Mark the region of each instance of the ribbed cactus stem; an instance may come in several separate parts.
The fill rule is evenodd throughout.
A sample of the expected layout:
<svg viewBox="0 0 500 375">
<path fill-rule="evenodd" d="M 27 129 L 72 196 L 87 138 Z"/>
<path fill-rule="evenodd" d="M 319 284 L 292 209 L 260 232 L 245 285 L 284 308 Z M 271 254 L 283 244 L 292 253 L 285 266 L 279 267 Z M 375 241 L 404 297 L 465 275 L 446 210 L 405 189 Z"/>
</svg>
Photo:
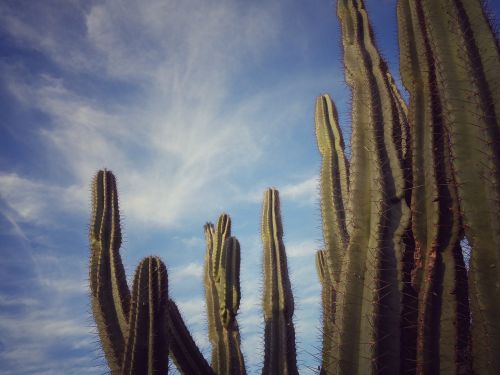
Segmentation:
<svg viewBox="0 0 500 375">
<path fill-rule="evenodd" d="M 122 367 L 122 374 L 142 374 L 146 375 L 164 374 L 168 372 L 169 333 L 168 316 L 168 292 L 166 267 L 158 257 L 151 256 L 142 260 L 136 270 L 133 285 L 129 325 L 129 331 L 125 354 Z"/>
<path fill-rule="evenodd" d="M 168 314 L 170 333 L 170 353 L 177 368 L 183 375 L 210 375 L 215 373 L 203 356 L 187 328 L 175 302 L 171 298 L 168 302 Z"/>
<path fill-rule="evenodd" d="M 240 288 L 240 246 L 238 240 L 234 237 L 228 237 L 225 242 L 221 258 L 221 285 L 220 289 L 221 293 L 220 300 L 221 302 L 220 307 L 221 319 L 224 327 L 228 327 L 234 320 L 238 311 L 241 297 Z"/>
<path fill-rule="evenodd" d="M 118 206 L 118 195 L 115 178 L 111 171 L 104 170 L 97 173 L 94 179 L 92 187 L 92 214 L 89 237 L 91 250 L 90 263 L 90 281 L 92 309 L 103 350 L 112 374 L 119 374 L 121 370 L 121 363 L 123 359 L 128 330 L 128 317 L 130 305 L 130 292 L 128 288 L 124 269 L 119 252 L 121 241 L 120 218 Z"/>
<path fill-rule="evenodd" d="M 265 331 L 264 363 L 262 374 L 298 374 L 296 362 L 295 334 L 293 322 L 294 302 L 288 272 L 287 260 L 283 240 L 283 231 L 281 219 L 279 195 L 276 189 L 268 189 L 265 193 L 262 214 L 262 224 L 261 229 L 264 257 L 263 255 L 264 281 L 263 304 Z"/>
<path fill-rule="evenodd" d="M 500 68 L 500 51 L 497 37 L 487 19 L 480 0 L 446 0 L 436 1 L 422 0 L 418 2 L 421 7 L 420 27 L 429 34 L 429 48 L 435 58 L 436 84 L 443 108 L 443 116 L 447 127 L 454 178 L 457 188 L 461 213 L 466 236 L 473 249 L 470 264 L 470 294 L 471 298 L 474 371 L 483 374 L 495 374 L 500 373 L 500 304 L 500 208 L 500 86 L 497 81 Z"/>
<path fill-rule="evenodd" d="M 204 227 L 206 243 L 206 250 L 204 268 L 204 279 L 205 297 L 207 309 L 208 331 L 208 337 L 212 347 L 212 358 L 211 362 L 213 368 L 216 373 L 220 373 L 221 370 L 218 365 L 222 363 L 221 357 L 223 354 L 224 343 L 220 334 L 223 328 L 220 316 L 220 304 L 218 291 L 214 273 L 214 263 L 213 259 L 215 254 L 214 241 L 215 237 L 216 237 L 214 225 L 208 222 Z"/>
<path fill-rule="evenodd" d="M 323 372 L 327 374 L 331 373 L 336 359 L 333 356 L 333 336 L 335 329 L 335 294 L 334 281 L 332 280 L 327 259 L 328 255 L 325 250 L 320 250 L 316 252 L 316 268 L 322 289 L 321 293 L 322 299 L 322 319 L 323 323 L 322 340 L 322 363 L 321 367 Z"/>
<path fill-rule="evenodd" d="M 429 373 L 466 373 L 470 371 L 469 318 L 468 298 L 464 298 L 463 289 L 467 281 L 466 271 L 462 270 L 463 260 L 459 243 L 462 237 L 459 200 L 457 194 L 455 175 L 452 168 L 450 136 L 451 124 L 443 106 L 445 99 L 439 85 L 437 53 L 433 39 L 424 1 L 401 0 L 398 5 L 401 55 L 401 74 L 404 84 L 410 93 L 410 119 L 412 135 L 413 161 L 413 189 L 412 194 L 413 232 L 416 245 L 415 264 L 412 282 L 418 294 L 417 344 L 416 349 L 416 369 L 418 374 Z"/>
<path fill-rule="evenodd" d="M 346 209 L 348 204 L 349 184 L 349 165 L 344 153 L 344 141 L 338 121 L 338 116 L 334 103 L 328 95 L 324 94 L 316 99 L 316 136 L 319 150 L 322 157 L 320 186 L 321 196 L 321 205 L 324 241 L 327 253 L 326 259 L 329 263 L 329 271 L 333 280 L 338 281 L 340 274 L 340 268 L 343 256 L 347 248 L 349 241 L 346 222 L 350 222 Z"/>
<path fill-rule="evenodd" d="M 205 273 L 204 277 L 206 302 L 208 313 L 209 339 L 212 345 L 212 368 L 219 374 L 246 374 L 244 360 L 240 346 L 240 336 L 236 316 L 238 312 L 241 297 L 240 288 L 240 246 L 238 240 L 234 237 L 230 237 L 230 230 L 231 222 L 228 215 L 222 214 L 219 219 L 216 227 L 209 223 L 204 227 L 207 246 L 205 260 Z"/>
<path fill-rule="evenodd" d="M 407 177 L 405 171 L 406 144 L 407 134 L 402 131 L 406 123 L 405 110 L 399 93 L 376 47 L 371 27 L 362 1 L 338 0 L 337 13 L 341 23 L 346 79 L 352 90 L 352 131 L 351 144 L 352 154 L 350 166 L 348 211 L 350 216 L 348 224 L 349 242 L 344 257 L 338 262 L 342 265 L 336 295 L 336 314 L 331 357 L 337 359 L 329 372 L 343 374 L 398 373 L 401 349 L 401 315 L 403 295 L 403 235 L 408 229 L 410 214 L 406 201 Z"/>
</svg>

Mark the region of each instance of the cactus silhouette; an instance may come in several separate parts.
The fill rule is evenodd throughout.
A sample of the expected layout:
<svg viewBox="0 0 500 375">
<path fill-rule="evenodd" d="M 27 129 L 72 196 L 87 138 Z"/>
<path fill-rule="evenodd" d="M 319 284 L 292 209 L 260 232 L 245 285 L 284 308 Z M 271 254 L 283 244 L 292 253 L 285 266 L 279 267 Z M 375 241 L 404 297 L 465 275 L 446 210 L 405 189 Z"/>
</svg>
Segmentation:
<svg viewBox="0 0 500 375">
<path fill-rule="evenodd" d="M 397 9 L 401 80 L 410 97 L 407 105 L 377 48 L 363 0 L 337 0 L 337 14 L 341 24 L 345 77 L 352 91 L 352 120 L 351 155 L 348 159 L 335 105 L 328 93 L 316 99 L 315 130 L 321 161 L 320 193 L 324 245 L 316 254 L 316 267 L 322 290 L 322 347 L 321 374 L 500 374 L 500 147 L 500 46 L 480 0 L 398 0 Z M 103 351 L 112 374 L 166 374 L 169 355 L 183 374 L 246 374 L 237 317 L 240 303 L 240 243 L 231 233 L 231 219 L 223 213 L 215 224 L 205 224 L 204 284 L 208 322 L 208 338 L 213 350 L 210 365 L 196 345 L 174 301 L 168 295 L 166 267 L 158 257 L 149 256 L 139 263 L 130 293 L 119 251 L 121 238 L 116 181 L 111 171 L 98 171 L 93 184 L 93 204 L 90 231 L 90 281 L 92 309 Z M 264 353 L 262 374 L 298 374 L 293 318 L 294 304 L 284 245 L 278 190 L 267 189 L 262 208 Z M 465 239 L 472 249 L 467 268 L 462 247 Z"/>
</svg>

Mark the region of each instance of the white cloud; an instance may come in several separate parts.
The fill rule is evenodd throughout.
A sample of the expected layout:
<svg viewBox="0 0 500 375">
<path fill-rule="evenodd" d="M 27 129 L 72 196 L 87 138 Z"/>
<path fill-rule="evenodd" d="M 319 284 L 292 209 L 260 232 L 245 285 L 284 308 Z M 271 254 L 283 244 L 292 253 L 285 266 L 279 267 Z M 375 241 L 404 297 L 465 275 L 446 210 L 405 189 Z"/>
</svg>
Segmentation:
<svg viewBox="0 0 500 375">
<path fill-rule="evenodd" d="M 203 265 L 196 263 L 192 262 L 187 265 L 183 266 L 174 267 L 174 268 L 170 270 L 169 278 L 171 283 L 175 284 L 179 283 L 183 280 L 181 279 L 190 278 L 190 279 L 195 278 L 201 280 L 203 273 Z"/>
<path fill-rule="evenodd" d="M 12 297 L 0 294 L 0 306 L 33 306 L 38 304 L 37 300 L 33 298 L 20 298 Z"/>
<path fill-rule="evenodd" d="M 289 258 L 298 257 L 308 256 L 312 259 L 314 259 L 314 256 L 318 248 L 317 242 L 307 239 L 299 242 L 286 243 L 286 253 Z"/>
<path fill-rule="evenodd" d="M 314 176 L 295 184 L 291 185 L 286 185 L 280 190 L 280 194 L 282 198 L 287 198 L 294 201 L 304 201 L 313 204 L 317 202 L 318 190 L 318 176 Z"/>
<path fill-rule="evenodd" d="M 186 321 L 186 324 L 193 325 L 199 325 L 204 324 L 206 320 L 205 315 L 205 303 L 204 299 L 200 298 L 194 298 L 190 299 L 180 299 L 176 300 L 179 310 Z"/>
<path fill-rule="evenodd" d="M 88 194 L 80 187 L 73 185 L 67 187 L 55 186 L 51 186 L 41 182 L 37 182 L 20 176 L 15 173 L 4 173 L 0 172 L 0 195 L 8 204 L 10 208 L 15 214 L 15 218 L 11 218 L 12 225 L 17 226 L 17 221 L 26 222 L 34 222 L 41 225 L 54 224 L 53 218 L 58 212 L 65 211 L 82 212 L 82 208 L 87 209 L 87 201 L 84 197 Z"/>
</svg>

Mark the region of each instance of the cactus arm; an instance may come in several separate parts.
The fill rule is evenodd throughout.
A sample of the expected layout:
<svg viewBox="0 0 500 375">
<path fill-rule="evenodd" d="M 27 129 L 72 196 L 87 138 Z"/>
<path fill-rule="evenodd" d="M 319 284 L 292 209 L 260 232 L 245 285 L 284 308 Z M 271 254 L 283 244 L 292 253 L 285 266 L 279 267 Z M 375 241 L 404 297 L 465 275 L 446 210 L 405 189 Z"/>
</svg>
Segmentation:
<svg viewBox="0 0 500 375">
<path fill-rule="evenodd" d="M 342 258 L 349 241 L 346 222 L 350 221 L 346 216 L 349 182 L 348 162 L 344 153 L 344 143 L 338 120 L 338 116 L 334 103 L 328 95 L 324 94 L 317 98 L 315 119 L 316 125 L 316 136 L 319 150 L 322 158 L 320 183 L 321 199 L 321 206 L 324 241 L 328 254 L 329 268 L 333 277 L 337 282 L 340 275 L 340 267 Z"/>
<path fill-rule="evenodd" d="M 262 374 L 298 374 L 296 362 L 295 334 L 293 322 L 294 302 L 289 277 L 285 250 L 282 238 L 283 234 L 278 191 L 274 189 L 268 189 L 265 193 L 262 214 L 262 223 L 261 230 L 263 246 L 264 289 L 263 294 L 263 308 L 265 325 L 264 362 Z"/>
<path fill-rule="evenodd" d="M 222 324 L 219 313 L 220 309 L 219 304 L 219 300 L 215 278 L 213 271 L 213 265 L 215 229 L 213 224 L 207 223 L 204 228 L 206 243 L 206 250 L 204 268 L 204 281 L 205 297 L 207 309 L 208 331 L 208 337 L 212 347 L 212 358 L 211 363 L 216 373 L 220 373 L 221 369 L 217 365 L 223 362 L 220 358 L 223 342 L 218 332 L 222 331 Z"/>
<path fill-rule="evenodd" d="M 177 368 L 182 374 L 189 375 L 210 375 L 215 373 L 203 356 L 187 328 L 175 302 L 171 298 L 168 301 L 168 319 L 171 337 L 170 346 L 170 354 Z"/>
<path fill-rule="evenodd" d="M 118 205 L 118 195 L 115 178 L 111 171 L 104 170 L 97 173 L 93 181 L 92 216 L 89 235 L 91 251 L 90 264 L 90 281 L 92 309 L 103 350 L 112 374 L 118 374 L 120 371 L 127 338 L 128 324 L 128 317 L 130 305 L 130 292 L 127 285 L 125 273 L 119 252 L 121 241 L 120 219 Z"/>
<path fill-rule="evenodd" d="M 335 290 L 333 281 L 332 281 L 327 258 L 328 256 L 325 250 L 320 250 L 316 252 L 316 269 L 322 288 L 321 297 L 322 295 L 322 319 L 323 323 L 322 342 L 322 361 L 321 368 L 325 372 L 330 374 L 336 359 L 332 357 L 333 351 L 333 336 L 335 329 Z"/>
<path fill-rule="evenodd" d="M 159 374 L 167 374 L 168 370 L 169 334 L 168 330 L 167 309 L 168 291 L 166 267 L 158 257 L 151 256 L 142 260 L 138 266 L 134 278 L 129 324 L 130 329 L 122 367 L 122 374 L 146 374 L 150 375 Z"/>
<path fill-rule="evenodd" d="M 473 321 L 472 325 L 474 368 L 477 373 L 495 374 L 500 372 L 500 322 L 498 318 L 500 314 L 500 244 L 500 169 L 500 132 L 498 119 L 500 107 L 500 86 L 497 81 L 500 64 L 498 41 L 485 17 L 479 1 L 444 0 L 437 2 L 423 1 L 425 23 L 431 36 L 432 46 L 436 59 L 438 85 L 442 98 L 450 134 L 452 161 L 466 236 L 472 248 L 469 280 Z"/>
<path fill-rule="evenodd" d="M 352 148 L 349 209 L 352 215 L 349 246 L 342 263 L 341 282 L 338 286 L 335 323 L 338 328 L 334 336 L 334 355 L 338 360 L 332 373 L 395 373 L 399 372 L 401 302 L 402 298 L 402 274 L 403 234 L 408 229 L 409 213 L 405 198 L 405 178 L 401 136 L 404 111 L 385 64 L 377 51 L 363 2 L 340 0 L 337 4 L 337 11 L 342 27 L 342 37 L 347 82 L 352 88 Z"/>
</svg>

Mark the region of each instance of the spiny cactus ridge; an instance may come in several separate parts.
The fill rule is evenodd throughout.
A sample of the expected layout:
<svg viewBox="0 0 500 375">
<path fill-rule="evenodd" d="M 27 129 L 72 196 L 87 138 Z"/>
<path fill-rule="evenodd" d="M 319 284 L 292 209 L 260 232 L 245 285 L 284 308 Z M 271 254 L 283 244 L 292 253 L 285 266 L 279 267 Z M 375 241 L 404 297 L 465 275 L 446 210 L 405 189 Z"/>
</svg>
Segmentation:
<svg viewBox="0 0 500 375">
<path fill-rule="evenodd" d="M 346 80 L 352 91 L 352 120 L 351 155 L 348 159 L 335 105 L 327 93 L 317 97 L 315 116 L 317 144 L 321 157 L 320 193 L 324 248 L 316 253 L 316 267 L 322 289 L 322 353 L 320 374 L 500 374 L 500 151 L 500 46 L 480 0 L 398 0 L 397 9 L 401 80 L 409 94 L 408 107 L 377 48 L 363 0 L 337 0 L 337 12 L 341 26 Z M 121 236 L 116 181 L 111 171 L 98 171 L 93 184 L 93 202 L 90 229 L 90 284 L 92 309 L 103 350 L 112 374 L 166 374 L 169 354 L 182 374 L 246 374 L 237 317 L 240 303 L 240 243 L 231 233 L 231 219 L 223 213 L 215 224 L 205 224 L 204 284 L 208 322 L 208 338 L 212 348 L 211 365 L 206 361 L 192 337 L 174 301 L 168 295 L 166 267 L 158 257 L 147 257 L 139 263 L 130 293 L 120 255 Z M 262 209 L 264 354 L 262 374 L 298 374 L 293 319 L 294 305 L 284 245 L 278 190 L 266 190 Z M 472 249 L 469 260 L 464 258 L 464 239 Z"/>
</svg>

